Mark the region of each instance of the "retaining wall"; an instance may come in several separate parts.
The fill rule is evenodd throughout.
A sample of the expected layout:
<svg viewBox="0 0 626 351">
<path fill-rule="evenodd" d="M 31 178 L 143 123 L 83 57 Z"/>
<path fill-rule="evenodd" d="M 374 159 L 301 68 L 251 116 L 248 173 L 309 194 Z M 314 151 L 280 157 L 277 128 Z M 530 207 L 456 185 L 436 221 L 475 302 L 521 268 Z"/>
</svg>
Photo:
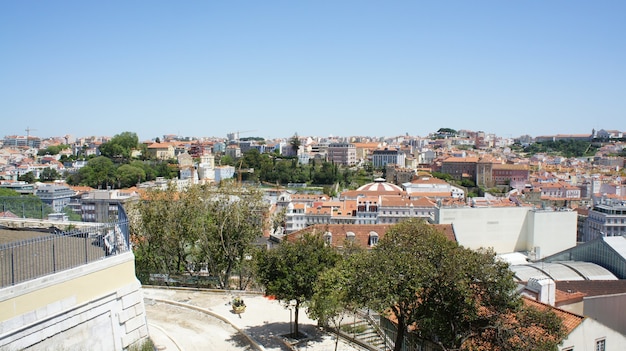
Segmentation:
<svg viewBox="0 0 626 351">
<path fill-rule="evenodd" d="M 135 276 L 133 252 L 127 252 L 68 270 L 0 289 L 0 350 L 62 350 L 66 351 L 81 350 L 125 350 L 130 346 L 143 341 L 148 337 L 146 317 L 140 283 Z"/>
</svg>

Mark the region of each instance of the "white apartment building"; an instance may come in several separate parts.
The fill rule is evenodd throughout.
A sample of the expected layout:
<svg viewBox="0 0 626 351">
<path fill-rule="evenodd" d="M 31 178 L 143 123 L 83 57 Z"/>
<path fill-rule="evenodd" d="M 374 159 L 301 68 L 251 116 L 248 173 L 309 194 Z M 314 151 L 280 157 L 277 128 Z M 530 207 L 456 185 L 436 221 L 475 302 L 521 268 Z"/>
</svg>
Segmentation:
<svg viewBox="0 0 626 351">
<path fill-rule="evenodd" d="M 388 164 L 395 164 L 403 166 L 405 165 L 406 156 L 403 152 L 396 149 L 390 149 L 387 148 L 383 149 L 374 150 L 372 154 L 372 164 L 374 168 L 384 168 Z"/>
<path fill-rule="evenodd" d="M 604 196 L 598 200 L 598 201 L 589 212 L 589 214 L 584 226 L 583 233 L 583 241 L 589 241 L 599 237 L 616 236 L 626 236 L 626 201 L 616 198 L 611 198 Z"/>
<path fill-rule="evenodd" d="M 351 143 L 330 143 L 327 150 L 328 154 L 328 160 L 336 164 L 347 166 L 351 166 L 355 165 L 357 161 L 356 154 L 356 146 Z"/>
</svg>

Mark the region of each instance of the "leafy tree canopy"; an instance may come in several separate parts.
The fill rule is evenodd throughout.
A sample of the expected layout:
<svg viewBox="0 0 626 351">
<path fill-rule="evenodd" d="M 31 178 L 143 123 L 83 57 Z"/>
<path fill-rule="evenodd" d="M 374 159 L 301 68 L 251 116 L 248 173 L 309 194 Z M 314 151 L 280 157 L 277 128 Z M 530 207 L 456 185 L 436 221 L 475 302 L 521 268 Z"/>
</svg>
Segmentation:
<svg viewBox="0 0 626 351">
<path fill-rule="evenodd" d="M 135 251 L 138 270 L 144 272 L 172 274 L 186 273 L 193 275 L 198 274 L 201 268 L 206 268 L 211 276 L 216 279 L 221 288 L 231 288 L 231 278 L 233 274 L 239 274 L 238 289 L 245 289 L 251 278 L 251 263 L 249 259 L 254 254 L 254 243 L 262 235 L 266 211 L 261 192 L 257 190 L 226 184 L 216 187 L 195 185 L 180 193 L 172 184 L 167 190 L 151 190 L 146 195 L 145 201 L 136 204 L 129 209 L 129 216 L 132 220 L 131 231 L 136 244 Z"/>
<path fill-rule="evenodd" d="M 598 148 L 590 142 L 581 140 L 558 140 L 556 141 L 544 141 L 531 144 L 524 148 L 524 152 L 533 155 L 539 153 L 545 153 L 563 156 L 564 157 L 578 157 L 594 155 Z"/>
<path fill-rule="evenodd" d="M 49 167 L 48 167 L 44 169 L 43 169 L 40 175 L 40 181 L 44 182 L 48 182 L 56 180 L 60 178 L 61 174 L 56 170 Z"/>
<path fill-rule="evenodd" d="M 295 133 L 289 141 L 289 143 L 294 153 L 297 153 L 298 150 L 301 145 L 301 142 L 297 133 Z"/>
<path fill-rule="evenodd" d="M 513 318 L 525 319 L 539 326 L 544 336 L 541 345 L 530 341 L 530 349 L 553 350 L 561 339 L 563 330 L 552 312 L 524 310 L 512 274 L 507 264 L 496 259 L 495 254 L 489 250 L 469 250 L 448 239 L 434 228 L 422 220 L 413 219 L 402 222 L 392 227 L 373 250 L 367 252 L 347 268 L 349 279 L 342 280 L 350 282 L 344 290 L 351 301 L 384 313 L 391 313 L 391 318 L 396 321 L 398 332 L 394 350 L 402 350 L 402 341 L 410 326 L 420 338 L 439 344 L 444 350 L 471 349 L 472 345 L 490 345 L 489 349 L 508 350 L 519 337 L 528 340 L 529 329 L 515 328 L 506 324 Z M 502 336 L 504 332 L 509 333 L 506 338 L 491 337 L 487 330 L 493 330 L 496 336 Z"/>
<path fill-rule="evenodd" d="M 51 145 L 44 149 L 39 149 L 38 154 L 39 156 L 52 155 L 56 155 L 60 153 L 61 151 L 69 148 L 69 145 L 61 144 L 63 145 Z"/>
<path fill-rule="evenodd" d="M 326 244 L 321 237 L 306 233 L 301 239 L 294 242 L 284 242 L 275 249 L 261 252 L 258 257 L 258 278 L 268 295 L 273 295 L 287 305 L 293 302 L 295 315 L 294 322 L 294 334 L 298 336 L 298 318 L 300 306 L 311 299 L 314 293 L 314 286 L 320 274 L 326 270 L 334 266 L 339 259 L 339 254 Z"/>
<path fill-rule="evenodd" d="M 32 171 L 30 171 L 18 177 L 18 180 L 26 182 L 30 184 L 34 183 L 37 179 Z"/>
<path fill-rule="evenodd" d="M 117 168 L 116 173 L 116 177 L 118 181 L 118 188 L 126 188 L 134 186 L 146 180 L 146 171 L 140 166 L 136 164 L 132 165 L 124 164 Z"/>
<path fill-rule="evenodd" d="M 137 134 L 132 132 L 124 132 L 114 136 L 109 142 L 102 144 L 99 148 L 102 155 L 111 158 L 120 158 L 128 160 L 130 157 L 132 150 L 137 148 L 139 142 Z"/>
<path fill-rule="evenodd" d="M 457 133 L 457 131 L 453 129 L 449 128 L 441 128 L 436 132 L 439 134 L 456 135 Z"/>
<path fill-rule="evenodd" d="M 0 187 L 0 197 L 14 197 L 12 196 L 18 197 L 21 195 L 16 191 L 15 190 L 2 187 Z"/>
<path fill-rule="evenodd" d="M 433 172 L 431 173 L 433 177 L 447 181 L 451 181 L 453 179 L 451 175 L 446 173 L 437 172 Z"/>
<path fill-rule="evenodd" d="M 90 159 L 87 163 L 87 165 L 81 168 L 78 173 L 80 178 L 80 185 L 87 185 L 92 187 L 105 189 L 110 186 L 112 187 L 117 183 L 115 173 L 116 168 L 112 160 L 104 156 L 101 156 Z"/>
</svg>

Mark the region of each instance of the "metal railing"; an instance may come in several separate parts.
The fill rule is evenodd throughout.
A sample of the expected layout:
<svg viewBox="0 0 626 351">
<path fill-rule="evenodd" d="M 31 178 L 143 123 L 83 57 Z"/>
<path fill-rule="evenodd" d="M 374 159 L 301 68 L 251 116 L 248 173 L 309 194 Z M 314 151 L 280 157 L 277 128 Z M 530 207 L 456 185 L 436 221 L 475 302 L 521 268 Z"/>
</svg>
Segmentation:
<svg viewBox="0 0 626 351">
<path fill-rule="evenodd" d="M 118 222 L 98 225 L 68 232 L 61 232 L 27 240 L 0 245 L 0 287 L 11 286 L 26 281 L 79 266 L 130 250 L 129 231 L 129 223 L 125 217 Z"/>
</svg>

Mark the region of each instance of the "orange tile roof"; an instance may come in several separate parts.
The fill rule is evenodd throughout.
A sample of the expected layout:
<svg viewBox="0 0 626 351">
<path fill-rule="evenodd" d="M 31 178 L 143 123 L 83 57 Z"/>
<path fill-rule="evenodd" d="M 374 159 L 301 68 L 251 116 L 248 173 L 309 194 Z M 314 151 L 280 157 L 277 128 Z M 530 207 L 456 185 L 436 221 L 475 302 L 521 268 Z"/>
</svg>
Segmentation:
<svg viewBox="0 0 626 351">
<path fill-rule="evenodd" d="M 438 178 L 433 177 L 429 175 L 419 175 L 413 179 L 410 183 L 415 184 L 448 184 L 446 181 Z"/>
<path fill-rule="evenodd" d="M 330 215 L 332 212 L 332 208 L 328 207 L 310 207 L 305 210 L 305 213 L 308 215 Z"/>
<path fill-rule="evenodd" d="M 563 326 L 565 327 L 567 334 L 571 333 L 574 329 L 580 325 L 585 318 L 585 317 L 545 304 L 539 302 L 527 297 L 522 297 L 524 304 L 528 306 L 541 310 L 551 309 L 557 316 L 561 318 L 563 322 Z"/>
<path fill-rule="evenodd" d="M 379 235 L 379 240 L 383 238 L 386 233 L 393 225 L 391 224 L 317 224 L 286 235 L 284 240 L 293 241 L 297 240 L 307 233 L 312 233 L 315 235 L 323 235 L 327 232 L 332 233 L 331 244 L 336 247 L 341 247 L 345 246 L 349 231 L 354 234 L 354 242 L 361 247 L 368 248 L 369 235 L 372 231 Z M 453 228 L 451 224 L 445 224 L 441 225 L 432 225 L 444 235 L 448 239 L 456 242 L 456 237 Z"/>
<path fill-rule="evenodd" d="M 529 170 L 529 168 L 528 164 L 494 164 L 493 166 L 493 170 Z"/>
<path fill-rule="evenodd" d="M 176 144 L 168 142 L 162 142 L 160 143 L 154 143 L 148 146 L 149 149 L 160 149 L 167 148 L 171 146 L 175 147 L 176 145 Z"/>
<path fill-rule="evenodd" d="M 94 188 L 87 186 L 69 186 L 71 190 L 75 191 L 79 193 L 89 192 L 95 190 Z"/>
<path fill-rule="evenodd" d="M 413 198 L 419 197 L 436 198 L 451 198 L 452 196 L 451 192 L 447 191 L 448 192 L 429 192 L 415 191 L 408 194 Z"/>
<path fill-rule="evenodd" d="M 475 163 L 479 161 L 478 157 L 450 157 L 442 161 L 445 163 Z"/>
<path fill-rule="evenodd" d="M 416 199 L 409 199 L 405 197 L 395 196 L 381 196 L 381 202 L 380 207 L 390 206 L 397 207 L 401 206 L 426 207 L 430 207 L 434 208 L 435 204 L 427 198 L 423 197 Z"/>
<path fill-rule="evenodd" d="M 373 142 L 371 143 L 352 143 L 354 144 L 356 148 L 371 149 L 376 149 L 380 147 L 380 144 L 378 143 Z"/>
</svg>

